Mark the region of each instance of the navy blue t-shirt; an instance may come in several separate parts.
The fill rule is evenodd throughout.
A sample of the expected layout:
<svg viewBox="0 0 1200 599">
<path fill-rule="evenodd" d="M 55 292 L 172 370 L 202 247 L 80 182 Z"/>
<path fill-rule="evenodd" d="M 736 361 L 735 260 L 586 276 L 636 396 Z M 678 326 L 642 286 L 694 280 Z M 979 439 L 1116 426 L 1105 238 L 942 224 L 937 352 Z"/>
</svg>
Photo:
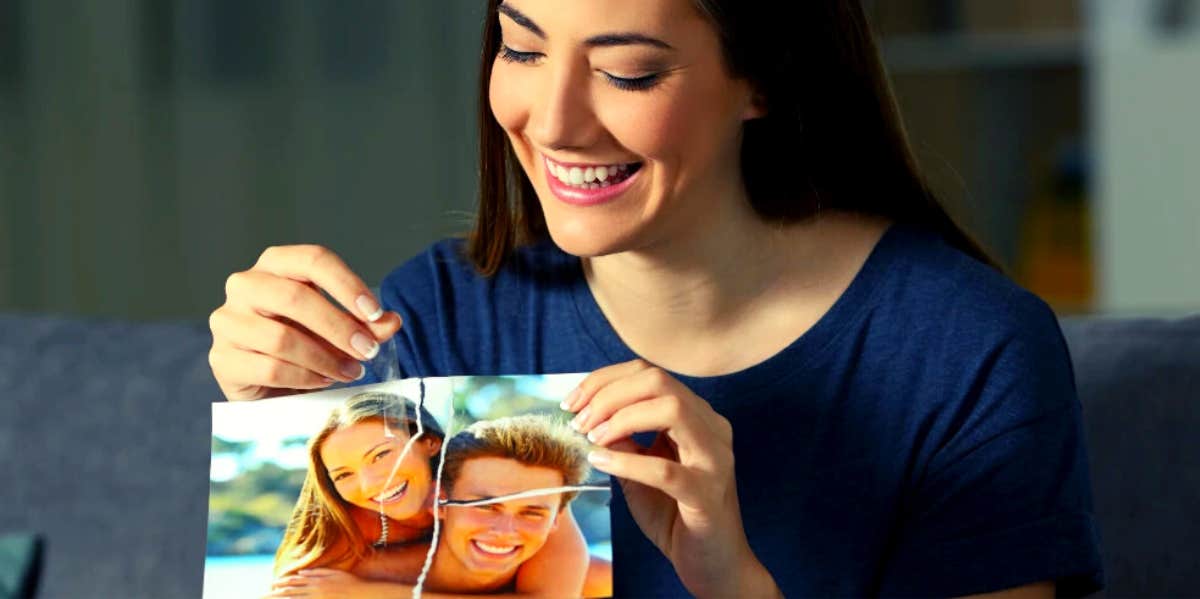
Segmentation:
<svg viewBox="0 0 1200 599">
<path fill-rule="evenodd" d="M 1067 351 L 1054 315 L 1041 300 L 932 235 L 910 227 L 892 226 L 844 293 L 811 329 L 778 354 L 748 369 L 721 377 L 677 377 L 732 423 L 740 505 L 748 542 L 786 596 L 955 595 L 994 591 L 1043 580 L 1057 580 L 1060 595 L 1080 595 L 1100 588 L 1102 577 L 1078 401 Z M 636 358 L 608 323 L 585 282 L 579 260 L 547 242 L 522 249 L 492 278 L 481 278 L 463 256 L 460 241 L 441 241 L 390 274 L 381 287 L 381 301 L 404 318 L 396 347 L 403 376 L 581 373 Z M 617 488 L 612 504 L 616 596 L 686 596 L 669 561 L 639 530 Z"/>
</svg>

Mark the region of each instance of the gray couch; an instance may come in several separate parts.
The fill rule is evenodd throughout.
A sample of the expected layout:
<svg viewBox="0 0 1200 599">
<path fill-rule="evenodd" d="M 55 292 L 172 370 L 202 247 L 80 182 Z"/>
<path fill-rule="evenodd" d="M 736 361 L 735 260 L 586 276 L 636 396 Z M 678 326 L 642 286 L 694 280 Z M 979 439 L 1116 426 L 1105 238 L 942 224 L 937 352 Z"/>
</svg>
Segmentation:
<svg viewBox="0 0 1200 599">
<path fill-rule="evenodd" d="M 44 539 L 38 597 L 196 597 L 201 594 L 210 446 L 210 402 L 220 397 L 205 360 L 210 337 L 204 324 L 142 324 L 0 314 L 0 450 L 4 480 L 0 484 L 0 534 L 34 532 Z M 1062 323 L 1072 351 L 1085 417 L 1108 582 L 1106 596 L 1200 596 L 1200 385 L 1200 317 L 1176 320 L 1068 319 Z M 0 543 L 0 569 L 6 556 Z"/>
</svg>

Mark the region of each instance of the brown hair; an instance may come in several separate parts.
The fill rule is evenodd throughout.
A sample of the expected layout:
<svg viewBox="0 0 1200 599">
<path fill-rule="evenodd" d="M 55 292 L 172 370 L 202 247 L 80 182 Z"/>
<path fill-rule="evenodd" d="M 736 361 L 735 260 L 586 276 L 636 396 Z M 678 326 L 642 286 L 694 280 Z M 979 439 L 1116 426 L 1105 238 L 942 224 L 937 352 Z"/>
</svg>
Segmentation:
<svg viewBox="0 0 1200 599">
<path fill-rule="evenodd" d="M 293 513 L 275 557 L 274 572 L 277 576 L 304 568 L 323 567 L 338 564 L 354 564 L 368 555 L 369 547 L 359 531 L 329 475 L 320 453 L 325 440 L 335 432 L 364 421 L 378 420 L 393 428 L 407 430 L 410 436 L 418 432 L 418 416 L 426 434 L 444 440 L 445 433 L 424 407 L 419 410 L 411 400 L 395 394 L 379 392 L 363 392 L 351 397 L 332 411 L 324 426 L 308 443 L 309 466 Z M 438 456 L 436 452 L 431 460 L 431 472 L 436 472 Z"/>
<path fill-rule="evenodd" d="M 464 464 L 471 459 L 489 457 L 512 459 L 524 465 L 548 468 L 562 472 L 564 485 L 579 485 L 587 479 L 590 467 L 586 457 L 588 449 L 585 443 L 561 422 L 556 422 L 545 416 L 523 415 L 476 422 L 453 436 L 446 444 L 442 475 L 443 487 L 449 494 L 460 475 Z M 576 496 L 576 492 L 563 493 L 562 507 Z"/>
<path fill-rule="evenodd" d="M 698 10 L 714 24 L 720 38 L 726 66 L 731 76 L 748 80 L 765 103 L 766 116 L 744 123 L 741 153 L 742 177 L 752 206 L 763 219 L 781 223 L 802 221 L 827 208 L 880 216 L 936 232 L 951 245 L 986 264 L 996 266 L 978 244 L 954 222 L 931 191 L 913 156 L 874 37 L 859 0 L 693 0 Z M 468 238 L 467 255 L 481 273 L 492 276 L 515 247 L 547 238 L 546 223 L 533 188 L 514 153 L 505 133 L 490 111 L 489 82 L 501 39 L 496 8 L 503 0 L 488 0 L 479 70 L 479 202 L 474 227 Z"/>
</svg>

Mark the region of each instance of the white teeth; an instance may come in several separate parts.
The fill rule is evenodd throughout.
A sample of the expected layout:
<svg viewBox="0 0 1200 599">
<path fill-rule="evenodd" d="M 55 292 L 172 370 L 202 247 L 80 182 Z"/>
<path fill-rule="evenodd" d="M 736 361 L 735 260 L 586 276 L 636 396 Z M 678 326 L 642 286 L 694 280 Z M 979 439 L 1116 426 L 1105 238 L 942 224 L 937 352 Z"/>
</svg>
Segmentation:
<svg viewBox="0 0 1200 599">
<path fill-rule="evenodd" d="M 607 180 L 627 171 L 630 169 L 626 164 L 620 164 L 597 166 L 580 166 L 568 167 L 552 162 L 547 157 L 546 162 L 548 174 L 556 178 L 564 184 L 583 189 L 594 189 L 607 187 L 612 184 Z"/>
<path fill-rule="evenodd" d="M 476 546 L 483 551 L 487 553 L 504 555 L 512 552 L 515 547 L 513 546 L 499 546 L 487 544 L 479 541 L 475 541 Z"/>
<path fill-rule="evenodd" d="M 407 489 L 408 482 L 407 480 L 399 485 L 390 489 L 384 491 L 372 498 L 373 501 L 378 502 L 383 502 L 401 493 Z"/>
</svg>

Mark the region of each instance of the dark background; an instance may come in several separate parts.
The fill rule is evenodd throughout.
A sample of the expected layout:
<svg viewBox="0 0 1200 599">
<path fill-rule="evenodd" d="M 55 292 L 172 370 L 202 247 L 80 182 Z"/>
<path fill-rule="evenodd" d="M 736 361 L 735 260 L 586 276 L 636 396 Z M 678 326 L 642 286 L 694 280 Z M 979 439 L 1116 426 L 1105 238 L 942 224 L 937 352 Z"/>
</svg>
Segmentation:
<svg viewBox="0 0 1200 599">
<path fill-rule="evenodd" d="M 225 276 L 249 267 L 267 245 L 316 242 L 334 248 L 370 285 L 433 240 L 466 229 L 475 194 L 475 79 L 483 5 L 482 0 L 390 1 L 345 0 L 0 0 L 0 312 L 38 312 L 136 319 L 201 319 L 222 302 Z M 1200 3 L 1195 0 L 1093 1 L 894 0 L 865 3 L 883 37 L 885 54 L 919 159 L 949 208 L 1017 278 L 1064 313 L 1188 311 L 1200 306 L 1200 222 L 1199 176 L 1200 130 L 1193 108 L 1200 103 Z"/>
</svg>

